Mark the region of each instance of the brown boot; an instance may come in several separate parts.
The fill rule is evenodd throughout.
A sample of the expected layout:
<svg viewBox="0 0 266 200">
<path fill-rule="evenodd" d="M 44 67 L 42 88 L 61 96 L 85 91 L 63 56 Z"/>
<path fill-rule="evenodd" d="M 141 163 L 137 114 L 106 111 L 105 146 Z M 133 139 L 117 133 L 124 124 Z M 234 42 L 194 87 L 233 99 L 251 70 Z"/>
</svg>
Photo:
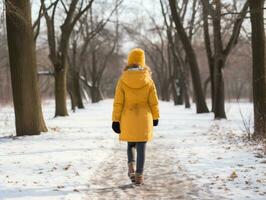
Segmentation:
<svg viewBox="0 0 266 200">
<path fill-rule="evenodd" d="M 144 183 L 144 178 L 142 174 L 136 173 L 135 178 L 135 184 L 139 186 L 139 185 L 143 185 Z"/>
<path fill-rule="evenodd" d="M 132 162 L 130 163 L 128 163 L 128 176 L 130 179 L 133 184 L 135 181 L 135 175 L 134 164 L 136 163 Z"/>
</svg>

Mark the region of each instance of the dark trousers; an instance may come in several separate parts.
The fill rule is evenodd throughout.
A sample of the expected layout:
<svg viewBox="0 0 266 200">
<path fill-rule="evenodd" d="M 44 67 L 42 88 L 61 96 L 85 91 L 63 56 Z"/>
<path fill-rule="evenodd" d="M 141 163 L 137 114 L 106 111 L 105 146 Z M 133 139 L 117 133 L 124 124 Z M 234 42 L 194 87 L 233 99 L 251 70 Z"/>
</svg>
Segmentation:
<svg viewBox="0 0 266 200">
<path fill-rule="evenodd" d="M 146 142 L 128 142 L 127 153 L 128 159 L 128 163 L 135 162 L 135 149 L 137 152 L 137 158 L 136 173 L 142 174 L 144 169 L 145 157 Z"/>
</svg>

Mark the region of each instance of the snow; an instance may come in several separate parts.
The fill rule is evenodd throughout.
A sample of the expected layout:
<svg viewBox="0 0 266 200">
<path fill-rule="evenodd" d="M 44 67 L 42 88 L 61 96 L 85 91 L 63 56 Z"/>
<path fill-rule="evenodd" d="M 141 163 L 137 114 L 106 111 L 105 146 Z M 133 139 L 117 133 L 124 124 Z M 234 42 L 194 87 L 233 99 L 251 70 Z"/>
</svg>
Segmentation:
<svg viewBox="0 0 266 200">
<path fill-rule="evenodd" d="M 200 187 L 210 191 L 215 194 L 225 196 L 223 198 L 244 200 L 245 199 L 266 199 L 266 171 L 265 156 L 260 156 L 261 158 L 257 158 L 255 153 L 258 152 L 262 155 L 263 145 L 247 141 L 247 137 L 245 132 L 243 132 L 243 126 L 242 118 L 240 114 L 240 109 L 244 117 L 252 117 L 252 104 L 242 103 L 233 103 L 227 104 L 227 110 L 228 120 L 213 120 L 213 114 L 202 114 L 194 115 L 192 110 L 186 110 L 180 107 L 174 108 L 166 103 L 161 103 L 161 107 L 165 110 L 162 113 L 162 119 L 167 118 L 167 120 L 161 120 L 159 131 L 164 137 L 169 146 L 174 146 L 179 164 L 188 171 L 190 176 Z M 233 178 L 232 173 L 235 173 L 237 177 Z"/>
<path fill-rule="evenodd" d="M 94 105 L 88 105 L 86 110 L 79 110 L 75 113 L 71 113 L 71 117 L 64 117 L 52 118 L 54 111 L 52 105 L 48 105 L 48 108 L 44 106 L 47 125 L 49 129 L 49 133 L 44 133 L 39 136 L 12 138 L 5 137 L 0 140 L 0 199 L 25 199 L 29 200 L 34 199 L 79 199 L 83 196 L 81 191 L 85 191 L 89 184 L 88 179 L 100 163 L 110 154 L 111 148 L 116 140 L 110 129 L 110 116 L 111 108 L 109 103 L 104 102 Z M 12 108 L 5 108 L 1 110 L 1 117 L 5 122 L 0 125 L 0 133 L 6 136 L 6 131 L 9 133 L 14 133 L 14 125 L 7 128 L 5 124 L 10 126 L 13 122 L 13 117 L 9 113 L 10 121 L 3 116 L 7 113 L 12 112 Z"/>
<path fill-rule="evenodd" d="M 112 100 L 108 99 L 96 104 L 87 104 L 85 110 L 79 110 L 67 117 L 53 118 L 54 110 L 53 102 L 46 102 L 43 107 L 46 121 L 49 132 L 38 136 L 8 137 L 15 133 L 13 108 L 8 106 L 0 109 L 0 199 L 30 200 L 55 199 L 86 199 L 93 179 L 98 176 L 99 169 L 103 166 L 117 148 L 125 149 L 125 144 L 118 141 L 117 136 L 111 129 Z M 158 144 L 164 144 L 167 148 L 161 149 L 161 153 L 174 155 L 176 166 L 176 177 L 184 170 L 195 185 L 204 192 L 211 193 L 215 196 L 220 196 L 224 199 L 246 200 L 251 199 L 261 200 L 266 198 L 266 158 L 263 152 L 263 144 L 248 141 L 247 136 L 244 130 L 243 119 L 247 121 L 252 118 L 252 103 L 227 103 L 226 108 L 228 120 L 213 120 L 213 114 L 195 114 L 195 108 L 186 109 L 181 106 L 176 106 L 168 102 L 160 102 L 161 117 L 159 127 L 155 129 L 154 138 L 152 142 L 153 148 Z"/>
</svg>

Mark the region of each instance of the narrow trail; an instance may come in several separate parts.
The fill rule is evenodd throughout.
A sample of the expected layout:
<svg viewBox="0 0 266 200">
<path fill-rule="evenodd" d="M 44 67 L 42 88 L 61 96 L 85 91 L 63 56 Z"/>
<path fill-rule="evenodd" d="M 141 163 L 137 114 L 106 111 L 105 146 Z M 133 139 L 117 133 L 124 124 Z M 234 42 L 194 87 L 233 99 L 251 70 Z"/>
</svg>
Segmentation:
<svg viewBox="0 0 266 200">
<path fill-rule="evenodd" d="M 162 142 L 155 142 L 148 143 L 146 156 L 147 155 L 145 166 L 144 178 L 145 184 L 142 186 L 132 186 L 127 176 L 126 151 L 121 145 L 114 149 L 108 160 L 102 162 L 100 166 L 93 176 L 89 181 L 88 199 L 154 199 L 183 199 L 187 200 L 198 199 L 202 199 L 206 200 L 211 199 L 216 199 L 210 193 L 196 187 L 185 171 L 177 162 L 175 156 L 175 151 L 168 148 L 168 146 L 164 146 Z"/>
</svg>

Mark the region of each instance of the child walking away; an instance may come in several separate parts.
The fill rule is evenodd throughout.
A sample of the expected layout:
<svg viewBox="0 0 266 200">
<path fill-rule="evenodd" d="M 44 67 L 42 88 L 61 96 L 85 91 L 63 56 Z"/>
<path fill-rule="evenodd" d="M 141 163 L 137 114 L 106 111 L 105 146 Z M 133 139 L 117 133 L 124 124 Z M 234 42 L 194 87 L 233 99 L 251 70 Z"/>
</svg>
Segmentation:
<svg viewBox="0 0 266 200">
<path fill-rule="evenodd" d="M 146 143 L 152 139 L 153 126 L 157 126 L 159 119 L 159 112 L 158 99 L 155 86 L 153 81 L 151 78 L 151 71 L 145 64 L 145 55 L 143 49 L 136 48 L 131 51 L 128 56 L 128 64 L 125 68 L 123 73 L 117 83 L 113 106 L 112 121 L 112 128 L 115 132 L 120 134 L 119 136 L 119 140 L 128 142 L 127 146 L 128 166 L 128 175 L 132 182 L 138 185 L 142 185 L 144 180 L 143 176 L 145 157 Z M 135 150 L 137 153 L 137 160 L 135 160 Z"/>
</svg>

